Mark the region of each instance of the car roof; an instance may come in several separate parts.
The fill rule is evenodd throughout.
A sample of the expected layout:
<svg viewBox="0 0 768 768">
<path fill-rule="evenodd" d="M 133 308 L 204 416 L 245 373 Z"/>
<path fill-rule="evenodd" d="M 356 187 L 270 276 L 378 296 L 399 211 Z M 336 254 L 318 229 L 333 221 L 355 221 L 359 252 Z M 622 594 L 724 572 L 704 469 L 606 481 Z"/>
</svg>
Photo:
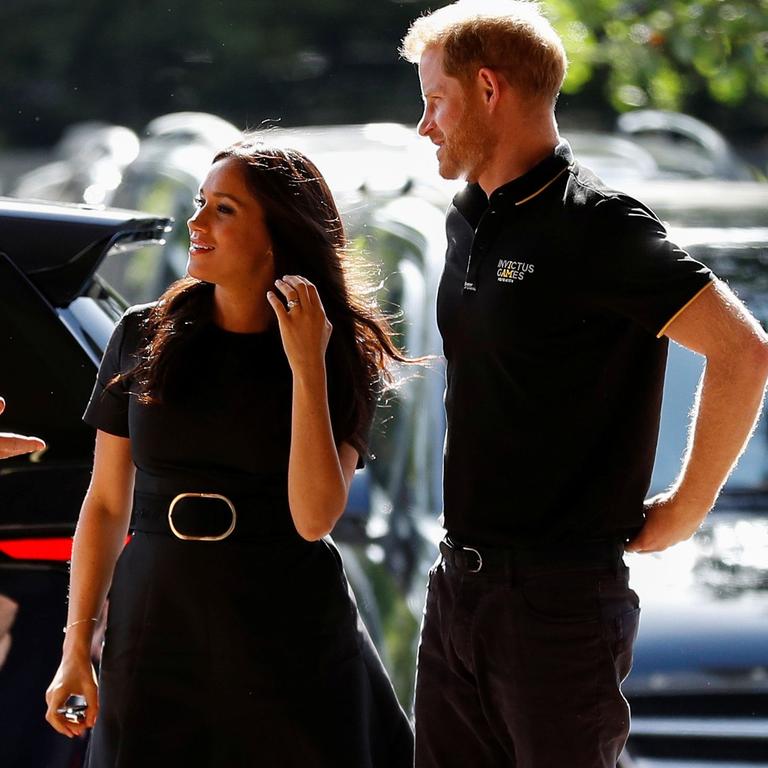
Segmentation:
<svg viewBox="0 0 768 768">
<path fill-rule="evenodd" d="M 768 226 L 768 184 L 764 182 L 704 179 L 700 180 L 658 180 L 628 181 L 622 185 L 622 191 L 636 198 L 651 207 L 660 217 L 673 223 L 687 226 L 735 228 Z"/>
<path fill-rule="evenodd" d="M 170 219 L 133 211 L 0 198 L 0 252 L 14 263 L 54 305 L 63 306 L 78 296 L 83 286 L 92 275 L 106 251 L 118 244 L 159 243 L 170 227 Z"/>
</svg>

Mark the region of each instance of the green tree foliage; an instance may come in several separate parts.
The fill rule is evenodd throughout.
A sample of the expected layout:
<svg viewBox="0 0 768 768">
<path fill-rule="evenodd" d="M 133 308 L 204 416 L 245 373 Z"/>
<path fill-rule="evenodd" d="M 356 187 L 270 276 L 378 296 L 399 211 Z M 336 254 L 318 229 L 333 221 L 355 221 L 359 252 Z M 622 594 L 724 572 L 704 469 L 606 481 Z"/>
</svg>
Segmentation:
<svg viewBox="0 0 768 768">
<path fill-rule="evenodd" d="M 123 123 L 139 131 L 152 116 L 187 109 L 215 112 L 242 126 L 256 126 L 269 119 L 281 119 L 284 124 L 358 122 L 373 120 L 416 121 L 420 106 L 413 67 L 398 60 L 396 46 L 412 18 L 443 3 L 426 0 L 139 0 L 121 3 L 104 0 L 0 0 L 0 27 L 3 31 L 3 54 L 0 58 L 0 145 L 53 143 L 67 124 L 87 119 Z M 603 112 L 647 106 L 687 110 L 714 121 L 738 107 L 740 123 L 764 127 L 768 111 L 768 0 L 541 0 L 564 39 L 571 61 L 564 106 Z"/>
<path fill-rule="evenodd" d="M 337 0 L 137 0 L 121 3 L 99 0 L 0 0 L 0 26 L 3 30 L 4 51 L 0 61 L 0 142 L 37 143 L 54 141 L 66 124 L 86 119 L 100 119 L 140 128 L 158 114 L 187 109 L 215 112 L 240 125 L 258 126 L 263 120 L 280 119 L 286 124 L 403 120 L 415 121 L 421 104 L 412 67 L 398 60 L 397 44 L 411 20 L 428 6 L 425 0 L 410 2 Z"/>
<path fill-rule="evenodd" d="M 768 0 L 544 0 L 549 16 L 563 37 L 571 59 L 571 67 L 565 89 L 565 93 L 577 93 L 598 72 L 604 71 L 608 97 L 612 106 L 620 111 L 646 106 L 683 111 L 695 100 L 709 99 L 733 107 L 758 100 L 764 104 L 768 98 Z"/>
</svg>

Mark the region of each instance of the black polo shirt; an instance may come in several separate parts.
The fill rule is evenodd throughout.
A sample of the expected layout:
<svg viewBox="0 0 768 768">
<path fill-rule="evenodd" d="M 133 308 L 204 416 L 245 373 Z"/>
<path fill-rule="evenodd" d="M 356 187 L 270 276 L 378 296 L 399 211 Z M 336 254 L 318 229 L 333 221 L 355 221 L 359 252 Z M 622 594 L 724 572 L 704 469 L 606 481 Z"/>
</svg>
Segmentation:
<svg viewBox="0 0 768 768">
<path fill-rule="evenodd" d="M 574 161 L 568 143 L 561 142 L 552 155 L 523 176 L 495 190 L 489 200 L 478 185 L 469 185 L 455 197 L 447 216 L 448 249 L 436 307 L 447 361 L 447 430 L 444 470 L 444 515 L 446 530 L 459 542 L 495 545 L 628 536 L 639 528 L 655 455 L 667 349 L 664 331 L 673 318 L 714 280 L 710 271 L 668 240 L 663 226 L 647 206 L 607 187 L 593 174 Z"/>
</svg>

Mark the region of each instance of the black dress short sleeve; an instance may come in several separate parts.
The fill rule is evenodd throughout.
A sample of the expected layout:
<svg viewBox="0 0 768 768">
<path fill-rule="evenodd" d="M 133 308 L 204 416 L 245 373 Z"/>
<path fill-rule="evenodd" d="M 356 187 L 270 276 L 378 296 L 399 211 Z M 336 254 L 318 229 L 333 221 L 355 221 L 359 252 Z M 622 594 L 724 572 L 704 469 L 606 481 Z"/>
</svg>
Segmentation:
<svg viewBox="0 0 768 768">
<path fill-rule="evenodd" d="M 660 336 L 674 317 L 694 298 L 715 279 L 711 271 L 669 240 L 664 226 L 651 210 L 639 202 L 625 195 L 614 195 L 598 202 L 594 210 L 594 225 L 603 244 L 594 263 L 593 281 L 594 299 L 598 305 L 633 319 L 655 335 Z"/>
<path fill-rule="evenodd" d="M 117 324 L 107 345 L 97 376 L 93 391 L 82 419 L 92 427 L 120 437 L 129 437 L 128 409 L 130 396 L 129 382 L 123 380 L 116 383 L 112 381 L 115 376 L 131 369 L 135 363 L 135 354 L 140 322 L 148 310 L 147 306 L 129 308 Z"/>
</svg>

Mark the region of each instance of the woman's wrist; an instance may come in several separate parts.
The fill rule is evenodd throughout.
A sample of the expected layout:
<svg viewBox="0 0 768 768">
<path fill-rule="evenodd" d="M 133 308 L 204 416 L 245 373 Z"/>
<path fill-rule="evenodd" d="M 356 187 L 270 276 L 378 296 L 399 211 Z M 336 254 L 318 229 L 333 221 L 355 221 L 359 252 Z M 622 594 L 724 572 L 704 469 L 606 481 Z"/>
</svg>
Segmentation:
<svg viewBox="0 0 768 768">
<path fill-rule="evenodd" d="M 93 633 L 98 620 L 95 618 L 88 618 L 75 620 L 66 624 L 63 628 L 64 638 L 63 646 L 66 652 L 70 649 L 76 653 L 79 651 L 87 651 L 89 657 Z"/>
<path fill-rule="evenodd" d="M 63 627 L 63 631 L 66 635 L 70 630 L 82 625 L 87 625 L 91 627 L 97 623 L 98 619 L 94 617 L 92 618 L 88 618 L 78 619 L 68 623 Z"/>
<path fill-rule="evenodd" d="M 63 656 L 70 659 L 79 657 L 90 660 L 93 634 L 91 629 L 86 632 L 66 635 L 63 644 Z"/>
<path fill-rule="evenodd" d="M 326 380 L 326 369 L 324 360 L 321 358 L 313 362 L 308 362 L 300 366 L 293 372 L 294 382 L 301 385 L 309 387 L 315 390 L 320 386 L 325 386 Z"/>
</svg>

